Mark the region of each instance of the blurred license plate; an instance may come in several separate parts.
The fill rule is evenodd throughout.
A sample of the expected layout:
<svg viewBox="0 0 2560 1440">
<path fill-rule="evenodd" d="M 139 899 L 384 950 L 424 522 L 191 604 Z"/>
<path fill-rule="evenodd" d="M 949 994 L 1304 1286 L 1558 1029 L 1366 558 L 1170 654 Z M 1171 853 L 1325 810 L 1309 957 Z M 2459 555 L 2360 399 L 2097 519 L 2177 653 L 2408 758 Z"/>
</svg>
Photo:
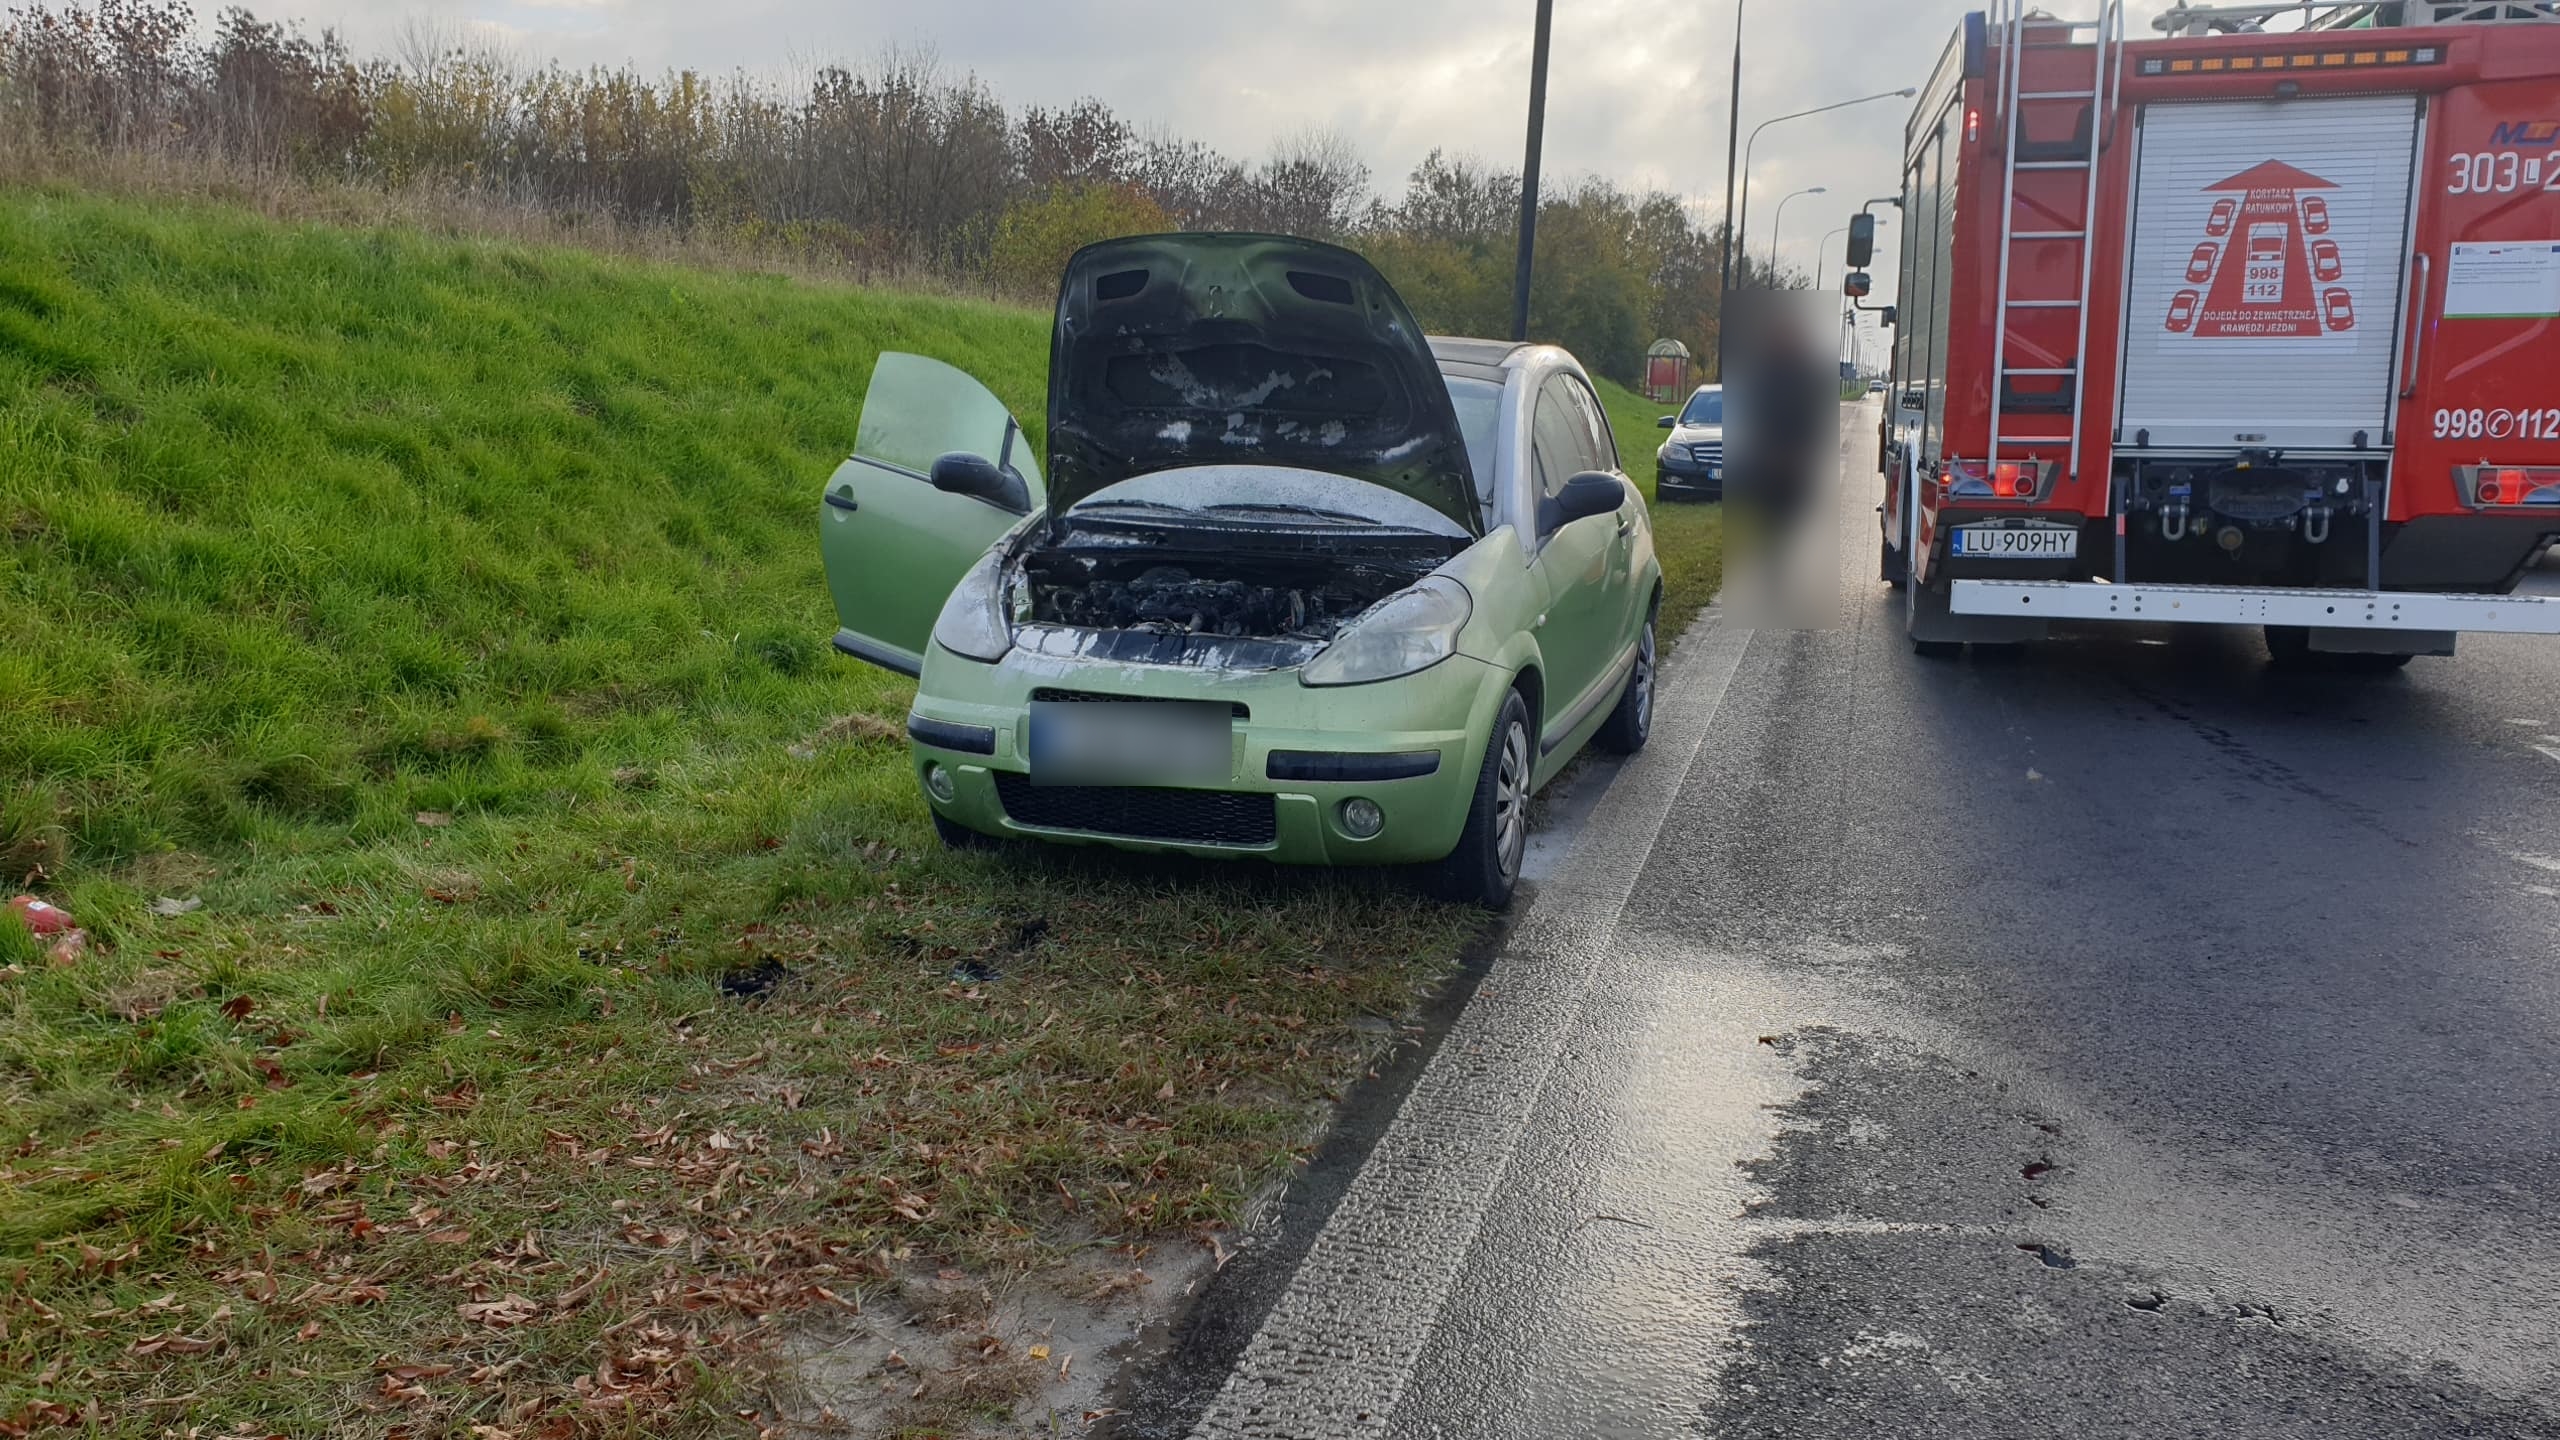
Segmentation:
<svg viewBox="0 0 2560 1440">
<path fill-rule="evenodd" d="M 1033 784 L 1091 785 L 1178 784 L 1229 780 L 1233 767 L 1233 718 L 1225 702 L 1173 701 L 1032 701 L 1029 709 L 1028 768 Z"/>
<path fill-rule="evenodd" d="M 1969 558 L 2076 559 L 2079 532 L 2076 527 L 2052 526 L 2025 527 L 1980 524 L 1955 527 L 1952 538 L 1954 555 Z"/>
</svg>

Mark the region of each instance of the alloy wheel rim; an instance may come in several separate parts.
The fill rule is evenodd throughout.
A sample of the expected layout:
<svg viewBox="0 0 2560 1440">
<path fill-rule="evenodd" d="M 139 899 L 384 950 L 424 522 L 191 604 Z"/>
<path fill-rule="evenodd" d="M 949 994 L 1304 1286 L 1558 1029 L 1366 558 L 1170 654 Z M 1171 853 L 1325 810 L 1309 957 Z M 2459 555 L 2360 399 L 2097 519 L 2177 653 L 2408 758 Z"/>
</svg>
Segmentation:
<svg viewBox="0 0 2560 1440">
<path fill-rule="evenodd" d="M 1654 622 L 1649 619 L 1641 631 L 1633 683 L 1635 687 L 1635 716 L 1639 729 L 1649 726 L 1651 704 L 1653 693 L 1656 636 Z"/>
<path fill-rule="evenodd" d="M 1526 728 L 1516 722 L 1506 728 L 1496 778 L 1496 814 L 1498 862 L 1504 878 L 1516 874 L 1525 845 L 1528 757 Z"/>
</svg>

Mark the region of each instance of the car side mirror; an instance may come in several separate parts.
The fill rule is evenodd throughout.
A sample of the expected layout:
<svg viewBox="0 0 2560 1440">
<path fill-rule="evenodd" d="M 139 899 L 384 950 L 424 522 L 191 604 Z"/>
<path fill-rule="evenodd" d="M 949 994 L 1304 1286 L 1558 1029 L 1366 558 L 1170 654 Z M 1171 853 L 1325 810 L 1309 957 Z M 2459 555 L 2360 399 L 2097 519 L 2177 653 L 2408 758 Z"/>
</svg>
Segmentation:
<svg viewBox="0 0 2560 1440">
<path fill-rule="evenodd" d="M 1577 520 L 1613 513 L 1624 506 L 1627 496 L 1627 486 L 1620 478 L 1607 472 L 1587 471 L 1573 476 L 1548 504 L 1552 522 L 1543 528 L 1549 533 Z"/>
<path fill-rule="evenodd" d="M 970 452 L 954 451 L 935 458 L 928 479 L 936 490 L 969 497 L 1014 514 L 1026 514 L 1031 510 L 1027 484 L 1018 476 L 997 466 L 993 461 Z"/>
<path fill-rule="evenodd" d="M 1660 428 L 1665 429 L 1675 428 L 1677 416 L 1672 415 L 1661 416 L 1658 423 Z"/>
<path fill-rule="evenodd" d="M 1848 273 L 1844 278 L 1843 291 L 1849 297 L 1855 299 L 1867 297 L 1871 290 L 1871 278 L 1863 269 Z"/>
<path fill-rule="evenodd" d="M 1862 211 L 1850 217 L 1845 248 L 1846 265 L 1853 270 L 1862 270 L 1871 262 L 1875 238 L 1876 222 L 1874 214 Z"/>
</svg>

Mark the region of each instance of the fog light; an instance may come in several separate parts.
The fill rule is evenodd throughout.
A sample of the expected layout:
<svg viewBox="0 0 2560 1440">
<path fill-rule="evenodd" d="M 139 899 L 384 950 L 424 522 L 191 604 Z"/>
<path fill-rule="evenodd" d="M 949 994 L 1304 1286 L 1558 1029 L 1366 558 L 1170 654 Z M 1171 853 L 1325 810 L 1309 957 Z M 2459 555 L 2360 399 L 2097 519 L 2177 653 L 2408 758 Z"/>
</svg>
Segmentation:
<svg viewBox="0 0 2560 1440">
<path fill-rule="evenodd" d="M 1384 819 L 1382 809 L 1372 800 L 1356 797 L 1344 801 L 1339 808 L 1339 820 L 1344 832 L 1356 839 L 1366 839 L 1376 836 L 1383 828 Z"/>
<path fill-rule="evenodd" d="M 924 774 L 924 785 L 931 797 L 947 804 L 955 799 L 957 791 L 956 783 L 950 772 L 939 763 L 927 763 Z"/>
</svg>

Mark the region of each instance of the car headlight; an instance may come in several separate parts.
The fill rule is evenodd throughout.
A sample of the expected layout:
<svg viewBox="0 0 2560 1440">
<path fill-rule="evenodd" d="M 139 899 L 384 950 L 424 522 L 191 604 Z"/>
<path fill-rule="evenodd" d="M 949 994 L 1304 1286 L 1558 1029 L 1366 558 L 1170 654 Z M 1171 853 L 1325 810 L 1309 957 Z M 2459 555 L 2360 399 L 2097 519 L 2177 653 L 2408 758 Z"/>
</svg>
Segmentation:
<svg viewBox="0 0 2560 1440">
<path fill-rule="evenodd" d="M 1459 633 L 1472 614 L 1472 599 L 1461 583 L 1444 576 L 1430 576 L 1414 586 L 1385 598 L 1356 620 L 1299 671 L 1302 685 L 1335 686 L 1374 682 L 1418 672 L 1454 654 Z"/>
<path fill-rule="evenodd" d="M 933 629 L 933 641 L 951 652 L 970 659 L 994 664 L 1012 647 L 1012 635 L 1003 604 L 1002 583 L 1003 551 L 993 548 L 967 570 L 947 598 Z"/>
</svg>

